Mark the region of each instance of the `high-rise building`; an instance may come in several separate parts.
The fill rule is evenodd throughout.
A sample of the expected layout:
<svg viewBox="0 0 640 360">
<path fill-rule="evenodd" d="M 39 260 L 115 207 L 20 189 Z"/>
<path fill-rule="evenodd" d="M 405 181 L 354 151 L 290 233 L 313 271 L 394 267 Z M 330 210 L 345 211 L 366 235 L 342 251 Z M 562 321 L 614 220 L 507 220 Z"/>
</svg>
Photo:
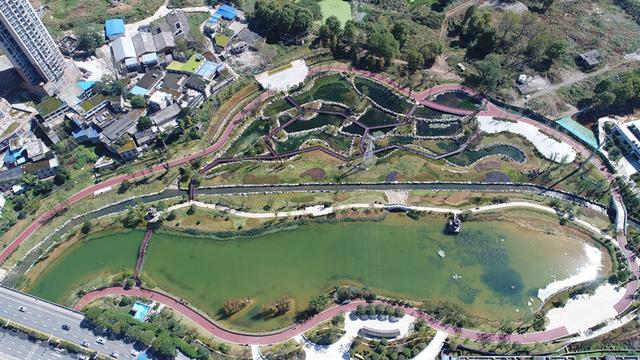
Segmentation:
<svg viewBox="0 0 640 360">
<path fill-rule="evenodd" d="M 19 73 L 29 85 L 42 88 L 49 95 L 53 95 L 72 78 L 77 77 L 77 70 L 73 64 L 67 63 L 50 35 L 34 9 L 28 0 L 0 0 L 0 47 L 14 65 Z"/>
</svg>

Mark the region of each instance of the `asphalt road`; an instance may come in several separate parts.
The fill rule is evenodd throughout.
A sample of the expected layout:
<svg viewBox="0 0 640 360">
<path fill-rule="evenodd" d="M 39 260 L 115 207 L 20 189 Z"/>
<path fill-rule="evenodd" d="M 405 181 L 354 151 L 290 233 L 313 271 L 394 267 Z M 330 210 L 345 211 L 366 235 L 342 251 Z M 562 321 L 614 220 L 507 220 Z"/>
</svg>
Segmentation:
<svg viewBox="0 0 640 360">
<path fill-rule="evenodd" d="M 130 352 L 133 348 L 131 344 L 116 340 L 106 340 L 104 346 L 95 342 L 99 336 L 95 335 L 91 330 L 81 327 L 81 323 L 84 318 L 83 314 L 74 311 L 54 304 L 4 287 L 0 287 L 0 317 L 30 328 L 79 345 L 86 340 L 89 344 L 89 348 L 105 354 L 110 354 L 117 351 L 121 359 L 131 358 Z M 70 325 L 70 330 L 62 330 L 62 324 Z M 24 312 L 19 311 L 20 306 L 26 308 Z"/>
<path fill-rule="evenodd" d="M 27 335 L 17 332 L 13 332 L 5 330 L 0 330 L 0 359 L 7 360 L 78 360 L 77 356 L 64 351 L 55 350 L 52 346 L 42 342 L 39 343 L 29 340 Z"/>
</svg>

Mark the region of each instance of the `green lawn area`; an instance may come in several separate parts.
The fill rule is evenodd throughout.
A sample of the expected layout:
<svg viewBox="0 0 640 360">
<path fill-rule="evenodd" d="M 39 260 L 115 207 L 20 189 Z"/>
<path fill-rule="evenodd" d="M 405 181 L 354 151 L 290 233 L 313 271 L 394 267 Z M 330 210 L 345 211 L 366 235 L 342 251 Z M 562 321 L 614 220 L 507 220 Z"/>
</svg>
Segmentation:
<svg viewBox="0 0 640 360">
<path fill-rule="evenodd" d="M 343 27 L 347 20 L 352 20 L 351 13 L 351 5 L 349 2 L 341 0 L 323 0 L 319 2 L 321 8 L 323 17 L 322 21 L 324 22 L 329 16 L 336 16 L 340 21 Z"/>
</svg>

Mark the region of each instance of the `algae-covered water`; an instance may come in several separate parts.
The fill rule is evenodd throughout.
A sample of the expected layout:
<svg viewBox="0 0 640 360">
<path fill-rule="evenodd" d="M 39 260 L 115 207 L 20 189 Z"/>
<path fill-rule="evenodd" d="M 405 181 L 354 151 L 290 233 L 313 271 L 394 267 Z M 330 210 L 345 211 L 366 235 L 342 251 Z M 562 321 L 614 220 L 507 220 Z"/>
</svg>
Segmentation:
<svg viewBox="0 0 640 360">
<path fill-rule="evenodd" d="M 225 240 L 218 240 L 157 233 L 153 235 L 147 254 L 144 270 L 161 288 L 187 300 L 228 326 L 242 330 L 265 331 L 293 323 L 293 313 L 269 320 L 261 319 L 259 315 L 262 305 L 284 296 L 294 298 L 296 310 L 305 310 L 309 298 L 337 284 L 344 283 L 366 286 L 382 294 L 415 299 L 436 299 L 458 303 L 471 313 L 494 319 L 518 317 L 537 305 L 536 292 L 557 279 L 564 279 L 576 274 L 581 266 L 589 261 L 585 252 L 586 242 L 571 237 L 546 235 L 520 226 L 512 222 L 478 221 L 465 223 L 461 234 L 455 236 L 443 234 L 444 218 L 416 221 L 402 215 L 394 215 L 381 222 L 353 222 L 304 225 L 294 229 L 252 238 Z M 138 244 L 144 235 L 141 231 L 104 233 L 73 246 L 51 265 L 31 289 L 32 293 L 54 301 L 62 301 L 72 291 L 99 274 L 133 269 Z M 219 312 L 226 298 L 253 298 L 251 307 L 229 319 L 222 319 Z M 437 254 L 440 248 L 445 254 L 443 259 Z"/>
</svg>

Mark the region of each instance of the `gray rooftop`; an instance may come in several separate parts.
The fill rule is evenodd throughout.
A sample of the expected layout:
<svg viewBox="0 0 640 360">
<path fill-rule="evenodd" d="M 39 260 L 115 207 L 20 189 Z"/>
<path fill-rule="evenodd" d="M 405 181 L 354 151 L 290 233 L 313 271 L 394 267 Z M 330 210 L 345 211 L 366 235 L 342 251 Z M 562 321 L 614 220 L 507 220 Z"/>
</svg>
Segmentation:
<svg viewBox="0 0 640 360">
<path fill-rule="evenodd" d="M 161 126 L 170 121 L 176 118 L 179 114 L 181 109 L 178 104 L 174 103 L 166 108 L 159 111 L 150 116 L 154 124 L 158 126 Z"/>
<path fill-rule="evenodd" d="M 156 47 L 154 43 L 153 34 L 146 32 L 140 32 L 134 35 L 132 39 L 136 54 L 138 56 L 149 53 L 156 53 Z"/>
</svg>

